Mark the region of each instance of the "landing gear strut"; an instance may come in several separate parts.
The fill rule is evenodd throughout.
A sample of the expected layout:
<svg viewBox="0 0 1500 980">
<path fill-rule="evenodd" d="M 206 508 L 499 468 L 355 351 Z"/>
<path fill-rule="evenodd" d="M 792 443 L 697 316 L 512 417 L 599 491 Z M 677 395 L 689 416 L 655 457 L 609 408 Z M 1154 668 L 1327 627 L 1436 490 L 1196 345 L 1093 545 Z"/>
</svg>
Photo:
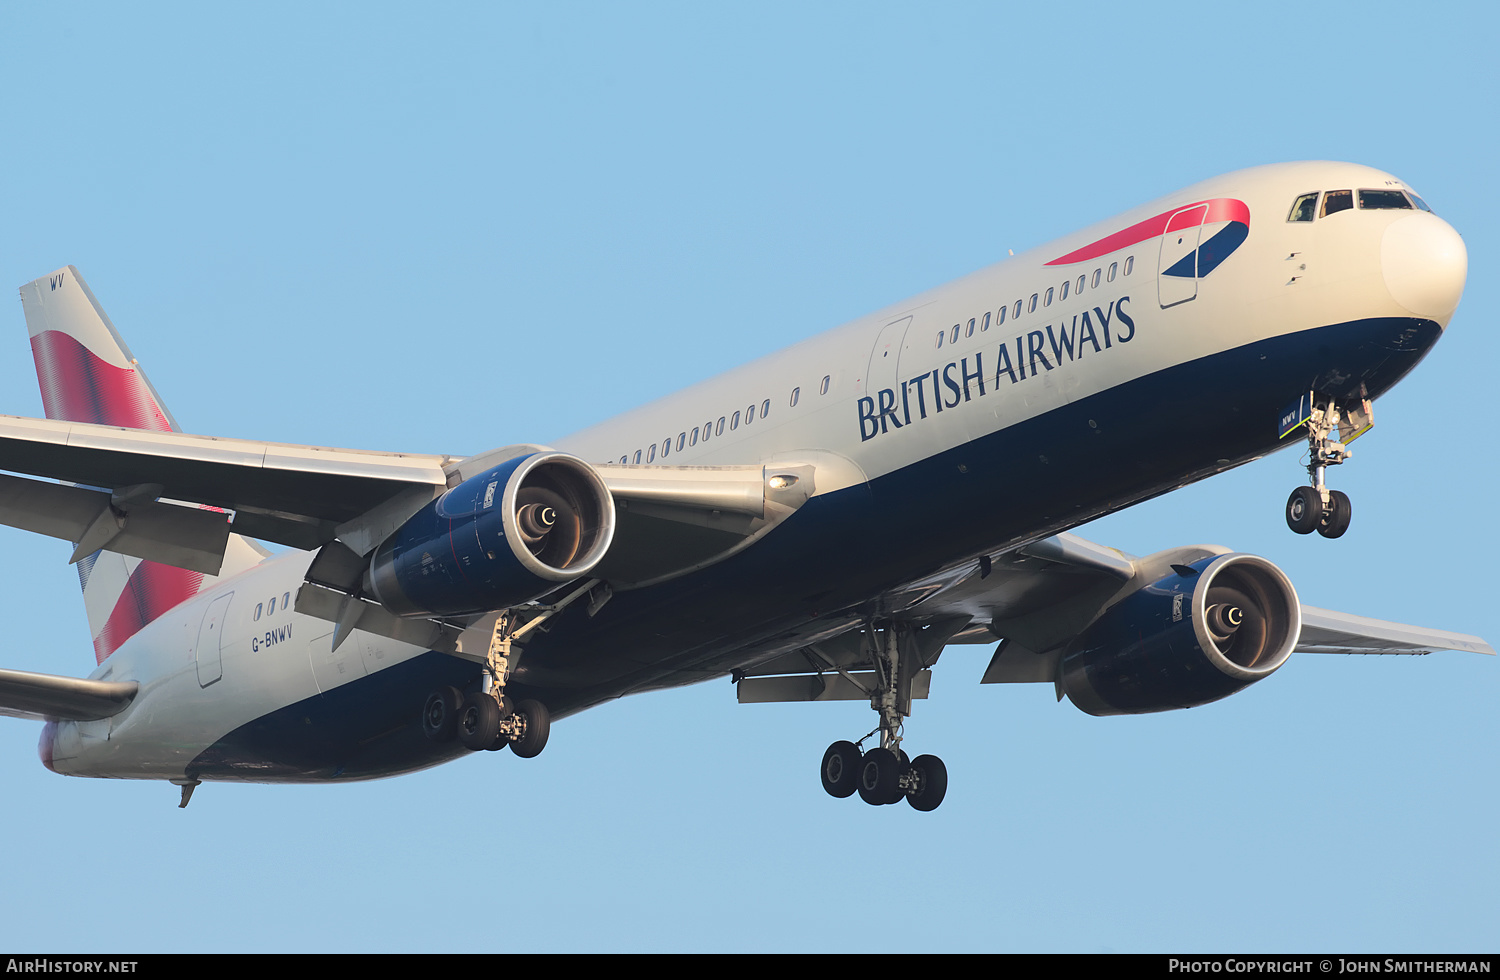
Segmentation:
<svg viewBox="0 0 1500 980">
<path fill-rule="evenodd" d="M 939 757 L 924 754 L 911 761 L 901 748 L 903 721 L 910 713 L 912 680 L 936 658 L 942 644 L 924 651 L 918 641 L 918 631 L 909 624 L 894 621 L 878 632 L 872 625 L 865 632 L 874 664 L 875 689 L 871 691 L 871 706 L 880 716 L 879 726 L 859 742 L 879 734 L 880 744 L 862 753 L 859 744 L 847 741 L 834 742 L 824 754 L 820 775 L 825 791 L 838 799 L 857 794 L 870 805 L 889 805 L 905 799 L 915 810 L 932 811 L 943 801 L 947 787 L 947 770 Z"/>
<path fill-rule="evenodd" d="M 550 713 L 542 702 L 529 699 L 514 703 L 505 695 L 506 685 L 521 651 L 513 649 L 514 640 L 565 605 L 565 600 L 522 625 L 516 610 L 503 610 L 496 618 L 484 663 L 484 681 L 481 690 L 464 695 L 452 686 L 441 687 L 432 693 L 424 704 L 421 721 L 424 734 L 435 742 L 448 742 L 456 739 L 471 751 L 512 749 L 513 754 L 523 758 L 533 758 L 545 748 L 550 732 Z"/>
<path fill-rule="evenodd" d="M 1347 445 L 1373 425 L 1373 409 L 1369 400 L 1362 398 L 1357 405 L 1347 405 L 1342 408 L 1330 400 L 1319 401 L 1310 394 L 1293 410 L 1283 416 L 1283 437 L 1305 424 L 1309 449 L 1307 469 L 1310 485 L 1296 488 L 1288 498 L 1285 515 L 1289 528 L 1299 534 L 1317 533 L 1329 539 L 1341 537 L 1349 527 L 1353 509 L 1348 496 L 1340 491 L 1327 489 L 1325 478 L 1327 466 L 1342 464 L 1352 455 Z"/>
</svg>

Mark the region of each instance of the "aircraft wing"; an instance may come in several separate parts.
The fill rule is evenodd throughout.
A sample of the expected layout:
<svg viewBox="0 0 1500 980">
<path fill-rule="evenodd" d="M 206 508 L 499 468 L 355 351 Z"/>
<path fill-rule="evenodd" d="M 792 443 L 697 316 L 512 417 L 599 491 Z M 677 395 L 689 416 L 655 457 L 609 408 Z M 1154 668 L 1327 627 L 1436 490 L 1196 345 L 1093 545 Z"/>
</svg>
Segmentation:
<svg viewBox="0 0 1500 980">
<path fill-rule="evenodd" d="M 75 542 L 74 562 L 100 548 L 211 574 L 219 573 L 227 535 L 232 532 L 305 550 L 315 550 L 338 539 L 365 556 L 401 524 L 451 484 L 506 459 L 545 448 L 520 444 L 471 457 L 377 452 L 232 439 L 55 420 L 0 416 L 0 469 L 27 477 L 0 475 L 0 523 Z M 621 506 L 618 536 L 601 575 L 617 585 L 646 585 L 721 559 L 748 545 L 801 505 L 814 490 L 814 465 L 794 463 L 772 467 L 782 484 L 762 465 L 701 467 L 598 465 L 594 468 Z M 822 463 L 816 467 L 819 482 L 851 479 Z"/>
<path fill-rule="evenodd" d="M 988 683 L 1053 681 L 1062 647 L 1075 636 L 1116 596 L 1150 581 L 1174 562 L 1184 563 L 1228 549 L 1192 545 L 1143 560 L 1094 545 L 1071 534 L 1061 534 L 992 560 L 994 586 L 972 573 L 922 604 L 926 615 L 970 615 L 971 623 L 948 642 L 990 643 L 1001 640 L 982 681 Z M 1294 652 L 1317 653 L 1421 655 L 1446 650 L 1496 655 L 1492 646 L 1477 636 L 1407 625 L 1318 608 L 1301 603 L 1302 630 Z M 1017 594 L 1016 581 L 1026 581 L 1027 589 Z"/>
<path fill-rule="evenodd" d="M 1411 626 L 1317 608 L 1302 604 L 1303 627 L 1296 653 L 1397 654 L 1418 655 L 1448 650 L 1495 655 L 1496 651 L 1480 637 Z"/>
<path fill-rule="evenodd" d="M 1173 565 L 1229 551 L 1215 546 L 1188 546 L 1140 559 L 1065 533 L 912 583 L 881 598 L 884 607 L 922 627 L 914 635 L 924 672 L 935 662 L 946 644 L 996 644 L 996 649 L 982 678 L 982 683 L 1055 683 L 1063 650 L 1114 600 L 1155 579 Z M 871 697 L 873 658 L 861 631 L 852 626 L 847 632 L 739 672 L 739 701 L 863 700 Z M 1296 653 L 1391 654 L 1419 655 L 1447 650 L 1495 655 L 1495 650 L 1480 637 L 1383 621 L 1301 604 L 1302 629 Z M 921 676 L 911 696 L 926 697 L 926 678 Z"/>
<path fill-rule="evenodd" d="M 444 468 L 453 457 L 371 452 L 210 437 L 53 420 L 0 416 L 0 469 L 112 491 L 117 503 L 130 500 L 132 489 L 144 500 L 163 498 L 235 511 L 235 532 L 308 550 L 334 538 L 338 525 L 359 518 L 403 491 L 435 492 L 447 486 Z M 51 509 L 35 487 L 27 489 L 36 508 Z M 27 530 L 50 531 L 22 523 Z"/>
<path fill-rule="evenodd" d="M 62 719 L 81 721 L 97 720 L 114 715 L 125 709 L 137 693 L 139 686 L 136 682 L 113 682 L 92 680 L 4 669 L 0 669 L 0 715 L 37 720 Z"/>
</svg>

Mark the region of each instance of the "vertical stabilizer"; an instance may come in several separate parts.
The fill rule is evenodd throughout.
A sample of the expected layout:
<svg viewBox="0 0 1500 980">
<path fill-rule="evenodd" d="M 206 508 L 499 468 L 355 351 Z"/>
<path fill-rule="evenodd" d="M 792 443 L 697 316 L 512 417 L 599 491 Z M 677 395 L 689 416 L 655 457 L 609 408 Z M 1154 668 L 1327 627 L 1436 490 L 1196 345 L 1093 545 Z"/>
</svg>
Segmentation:
<svg viewBox="0 0 1500 980">
<path fill-rule="evenodd" d="M 76 268 L 68 266 L 20 287 L 21 297 L 47 418 L 158 431 L 181 430 Z M 208 587 L 218 579 L 195 572 L 101 550 L 77 563 L 97 661 L 101 662 L 130 637 L 164 612 Z M 238 535 L 230 535 L 221 575 L 232 575 L 261 561 L 268 552 Z"/>
</svg>

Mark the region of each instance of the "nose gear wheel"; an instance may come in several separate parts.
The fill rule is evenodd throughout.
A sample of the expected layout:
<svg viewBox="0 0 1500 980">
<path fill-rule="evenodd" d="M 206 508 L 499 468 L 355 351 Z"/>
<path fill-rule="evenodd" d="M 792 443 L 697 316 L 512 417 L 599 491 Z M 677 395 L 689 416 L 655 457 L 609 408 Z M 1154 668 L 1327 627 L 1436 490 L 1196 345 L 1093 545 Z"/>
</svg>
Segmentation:
<svg viewBox="0 0 1500 980">
<path fill-rule="evenodd" d="M 1326 487 L 1326 467 L 1342 464 L 1351 457 L 1347 444 L 1373 426 L 1373 408 L 1367 397 L 1342 407 L 1329 399 L 1319 400 L 1315 394 L 1308 394 L 1295 408 L 1283 413 L 1283 437 L 1305 426 L 1308 443 L 1308 473 L 1310 485 L 1296 488 L 1288 499 L 1285 512 L 1286 522 L 1291 530 L 1300 534 L 1318 533 L 1325 538 L 1338 538 L 1348 530 L 1352 515 L 1352 508 L 1347 494 Z"/>
</svg>

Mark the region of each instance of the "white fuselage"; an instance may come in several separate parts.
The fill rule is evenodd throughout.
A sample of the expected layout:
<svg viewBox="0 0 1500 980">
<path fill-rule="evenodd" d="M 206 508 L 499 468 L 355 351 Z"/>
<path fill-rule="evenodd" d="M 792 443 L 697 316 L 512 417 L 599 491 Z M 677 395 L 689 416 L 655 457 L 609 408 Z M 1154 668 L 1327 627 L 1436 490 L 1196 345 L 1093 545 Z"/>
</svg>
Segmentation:
<svg viewBox="0 0 1500 980">
<path fill-rule="evenodd" d="M 935 457 L 1180 365 L 1331 325 L 1381 320 L 1448 323 L 1464 283 L 1463 256 L 1428 259 L 1458 236 L 1438 217 L 1421 210 L 1353 210 L 1312 221 L 1286 220 L 1297 195 L 1334 188 L 1403 188 L 1397 178 L 1369 168 L 1340 163 L 1300 163 L 1257 168 L 1203 182 L 849 323 L 558 441 L 557 447 L 599 464 L 710 465 L 817 459 L 819 496 L 878 481 Z M 139 681 L 142 690 L 127 710 L 109 720 L 49 725 L 42 754 L 59 773 L 179 779 L 224 735 L 430 653 L 418 647 L 360 632 L 332 651 L 333 624 L 290 610 L 312 555 L 288 552 L 222 581 L 146 626 L 104 661 L 93 678 Z M 1234 201 L 1248 212 L 1248 236 L 1204 276 L 1166 276 L 1162 272 L 1227 225 L 1211 212 L 1202 224 L 1162 231 L 1074 261 L 1057 261 L 1153 218 L 1200 201 Z M 1214 471 L 1212 459 L 1118 497 L 1081 501 L 1073 523 Z M 910 508 L 942 506 L 944 487 L 933 484 L 930 498 L 908 500 Z M 1036 536 L 1057 529 L 1038 517 Z M 957 549 L 942 560 L 956 563 L 969 555 Z M 1087 452 L 1085 440 L 1058 451 Z M 713 644 L 712 619 L 700 640 Z M 906 569 L 908 579 L 931 569 Z M 250 767 L 235 778 L 257 778 Z"/>
</svg>

